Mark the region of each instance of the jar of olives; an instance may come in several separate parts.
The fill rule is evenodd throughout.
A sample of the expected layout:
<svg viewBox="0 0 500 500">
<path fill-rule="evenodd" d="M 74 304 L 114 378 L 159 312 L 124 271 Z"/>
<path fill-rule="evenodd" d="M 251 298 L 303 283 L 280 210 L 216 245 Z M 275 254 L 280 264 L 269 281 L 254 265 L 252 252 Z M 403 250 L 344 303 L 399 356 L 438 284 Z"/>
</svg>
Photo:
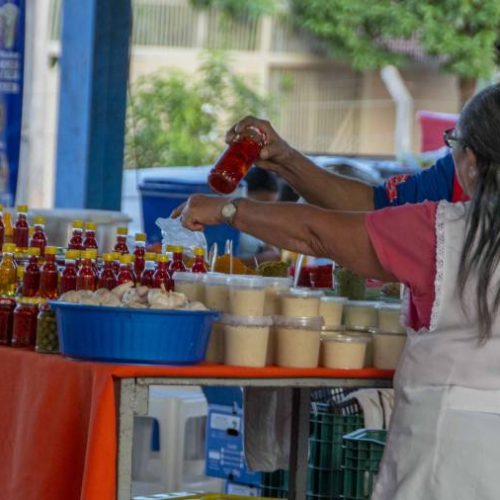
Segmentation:
<svg viewBox="0 0 500 500">
<path fill-rule="evenodd" d="M 366 279 L 345 268 L 337 267 L 335 273 L 336 285 L 337 293 L 339 296 L 346 297 L 351 300 L 363 300 L 365 296 Z"/>
<path fill-rule="evenodd" d="M 59 353 L 59 343 L 58 339 L 55 313 L 46 302 L 45 303 L 40 306 L 37 321 L 36 345 L 35 350 L 41 353 Z"/>
</svg>

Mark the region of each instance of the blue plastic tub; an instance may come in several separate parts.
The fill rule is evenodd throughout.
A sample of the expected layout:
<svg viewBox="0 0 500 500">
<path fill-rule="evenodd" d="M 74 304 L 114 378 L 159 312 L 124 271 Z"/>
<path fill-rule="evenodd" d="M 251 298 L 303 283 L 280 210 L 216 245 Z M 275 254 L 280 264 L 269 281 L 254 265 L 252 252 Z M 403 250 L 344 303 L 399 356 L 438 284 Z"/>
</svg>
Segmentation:
<svg viewBox="0 0 500 500">
<path fill-rule="evenodd" d="M 56 311 L 57 325 L 61 352 L 67 356 L 79 359 L 128 363 L 185 365 L 198 363 L 204 360 L 212 323 L 219 315 L 214 311 L 194 311 L 138 309 L 85 305 L 51 301 L 51 307 Z"/>
<path fill-rule="evenodd" d="M 146 179 L 139 186 L 139 190 L 141 194 L 143 220 L 144 224 L 144 230 L 147 234 L 149 243 L 154 243 L 161 242 L 161 233 L 155 222 L 158 217 L 168 217 L 173 209 L 185 201 L 191 195 L 197 193 L 214 195 L 206 182 L 202 182 L 172 179 Z M 209 246 L 216 241 L 220 252 L 223 248 L 227 239 L 233 239 L 233 252 L 237 255 L 239 243 L 239 231 L 228 225 L 206 226 L 205 234 Z"/>
</svg>

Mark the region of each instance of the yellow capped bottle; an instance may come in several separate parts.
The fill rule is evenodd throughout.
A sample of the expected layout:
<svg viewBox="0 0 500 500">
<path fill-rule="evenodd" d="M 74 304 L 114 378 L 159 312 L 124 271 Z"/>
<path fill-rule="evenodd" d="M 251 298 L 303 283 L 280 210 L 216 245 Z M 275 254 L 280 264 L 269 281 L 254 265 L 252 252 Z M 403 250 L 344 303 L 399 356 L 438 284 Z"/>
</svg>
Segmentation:
<svg viewBox="0 0 500 500">
<path fill-rule="evenodd" d="M 4 296 L 13 296 L 16 294 L 17 286 L 17 266 L 14 259 L 14 255 L 16 247 L 14 243 L 4 243 L 2 248 L 3 254 L 0 264 L 0 294 Z"/>
</svg>

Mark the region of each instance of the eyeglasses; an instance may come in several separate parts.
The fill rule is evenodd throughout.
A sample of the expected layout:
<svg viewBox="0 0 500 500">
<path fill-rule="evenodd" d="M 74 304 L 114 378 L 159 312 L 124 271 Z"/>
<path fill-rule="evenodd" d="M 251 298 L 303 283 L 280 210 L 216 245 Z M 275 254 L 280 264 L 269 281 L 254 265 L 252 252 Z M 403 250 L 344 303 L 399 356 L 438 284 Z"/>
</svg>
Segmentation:
<svg viewBox="0 0 500 500">
<path fill-rule="evenodd" d="M 443 140 L 446 146 L 450 148 L 453 148 L 461 144 L 462 144 L 462 140 L 458 138 L 455 134 L 455 128 L 451 128 L 446 130 L 445 130 L 443 134 Z"/>
</svg>

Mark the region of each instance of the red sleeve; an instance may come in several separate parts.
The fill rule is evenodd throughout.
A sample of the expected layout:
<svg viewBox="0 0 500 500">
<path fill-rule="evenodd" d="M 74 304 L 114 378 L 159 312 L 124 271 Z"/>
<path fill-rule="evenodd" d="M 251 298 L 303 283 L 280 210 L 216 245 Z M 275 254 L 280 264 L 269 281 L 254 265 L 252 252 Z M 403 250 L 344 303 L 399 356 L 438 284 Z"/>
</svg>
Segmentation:
<svg viewBox="0 0 500 500">
<path fill-rule="evenodd" d="M 434 300 L 434 285 L 436 269 L 435 261 L 436 241 L 435 225 L 437 202 L 427 202 L 419 204 L 408 204 L 372 212 L 366 215 L 365 224 L 369 237 L 380 262 L 384 269 L 410 288 L 412 297 L 413 312 L 409 315 L 413 327 L 428 326 Z"/>
</svg>

